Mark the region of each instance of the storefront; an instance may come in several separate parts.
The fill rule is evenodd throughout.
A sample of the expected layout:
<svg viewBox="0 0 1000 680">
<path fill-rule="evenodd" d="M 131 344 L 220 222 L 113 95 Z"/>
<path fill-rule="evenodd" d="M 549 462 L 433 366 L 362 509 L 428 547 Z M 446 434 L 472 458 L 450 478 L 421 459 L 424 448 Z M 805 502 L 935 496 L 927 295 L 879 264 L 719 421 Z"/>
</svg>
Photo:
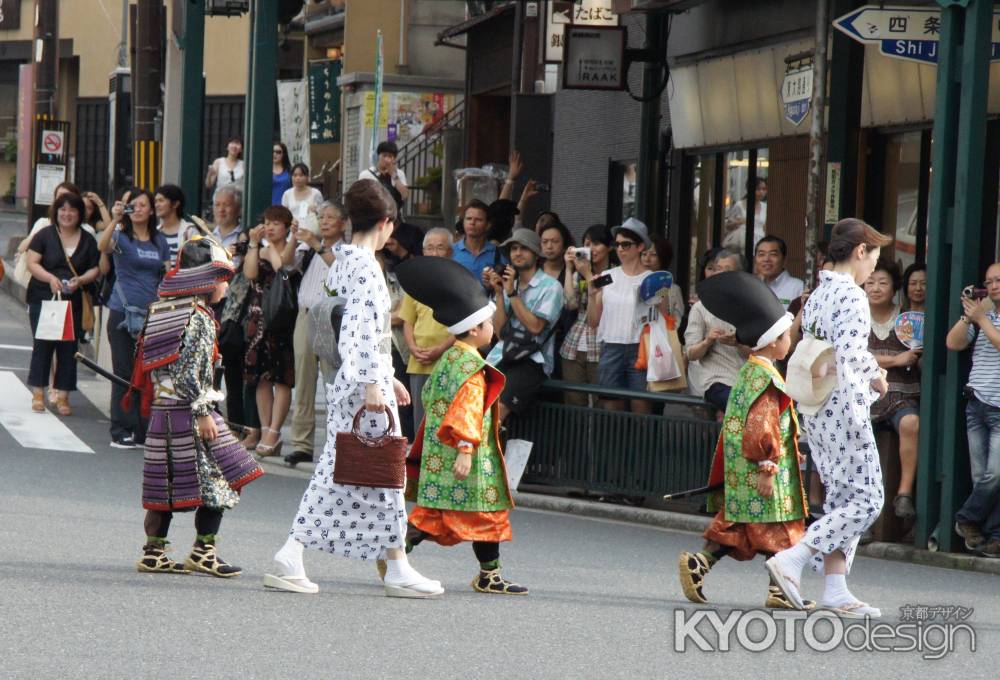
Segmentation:
<svg viewBox="0 0 1000 680">
<path fill-rule="evenodd" d="M 812 110 L 795 123 L 782 105 L 782 85 L 788 72 L 812 57 L 813 41 L 809 38 L 773 42 L 770 46 L 725 52 L 716 47 L 707 59 L 702 53 L 672 55 L 670 103 L 676 172 L 673 187 L 681 196 L 670 216 L 670 228 L 679 245 L 687 269 L 679 279 L 690 284 L 697 280 L 696 259 L 708 249 L 720 245 L 744 247 L 746 236 L 726 230 L 752 206 L 766 233 L 782 237 L 789 246 L 788 268 L 795 276 L 804 276 L 806 207 L 809 167 L 809 132 Z M 896 239 L 884 253 L 904 267 L 926 258 L 936 66 L 884 56 L 873 45 L 865 48 L 860 102 L 829 102 L 828 116 L 841 115 L 846 106 L 860 106 L 860 125 L 851 138 L 857 146 L 857 172 L 839 177 L 841 183 L 852 183 L 853 204 L 831 216 L 820 201 L 816 218 L 829 226 L 836 217 L 859 216 Z M 998 208 L 998 150 L 1000 122 L 992 120 L 987 128 L 982 268 L 997 258 Z M 1000 114 L 1000 80 L 994 78 L 989 97 L 989 114 Z M 826 196 L 826 172 L 820 174 L 820 198 Z M 766 188 L 765 200 L 755 203 L 755 189 Z M 790 34 L 805 33 L 803 25 Z"/>
</svg>

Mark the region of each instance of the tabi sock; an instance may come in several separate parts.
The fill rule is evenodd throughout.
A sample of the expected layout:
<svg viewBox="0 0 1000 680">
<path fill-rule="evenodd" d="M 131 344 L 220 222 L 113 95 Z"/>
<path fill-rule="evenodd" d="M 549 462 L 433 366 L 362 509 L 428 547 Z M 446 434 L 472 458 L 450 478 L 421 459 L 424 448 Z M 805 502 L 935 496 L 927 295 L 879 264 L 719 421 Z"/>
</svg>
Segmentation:
<svg viewBox="0 0 1000 680">
<path fill-rule="evenodd" d="M 385 579 L 385 583 L 392 585 L 414 585 L 420 583 L 425 583 L 432 580 L 424 577 L 411 566 L 405 556 L 398 559 L 389 559 L 386 561 L 387 569 Z"/>
<path fill-rule="evenodd" d="M 280 574 L 283 578 L 300 580 L 306 578 L 303 561 L 303 556 L 304 546 L 293 537 L 289 537 L 286 542 L 273 558 L 275 563 L 279 568 Z"/>
<path fill-rule="evenodd" d="M 825 576 L 825 589 L 822 602 L 824 606 L 840 606 L 852 603 L 858 601 L 848 589 L 845 574 L 830 574 Z"/>
<path fill-rule="evenodd" d="M 802 541 L 788 549 L 778 552 L 775 557 L 782 571 L 785 575 L 793 578 L 797 581 L 800 580 L 802 571 L 814 554 Z"/>
</svg>

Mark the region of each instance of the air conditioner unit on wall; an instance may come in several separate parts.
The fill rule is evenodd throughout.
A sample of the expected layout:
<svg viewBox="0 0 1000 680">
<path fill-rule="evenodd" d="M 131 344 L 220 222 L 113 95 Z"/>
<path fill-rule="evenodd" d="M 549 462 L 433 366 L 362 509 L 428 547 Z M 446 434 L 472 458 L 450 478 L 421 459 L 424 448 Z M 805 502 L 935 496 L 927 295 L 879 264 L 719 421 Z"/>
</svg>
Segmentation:
<svg viewBox="0 0 1000 680">
<path fill-rule="evenodd" d="M 205 14 L 208 16 L 238 16 L 249 11 L 250 0 L 205 0 Z"/>
</svg>

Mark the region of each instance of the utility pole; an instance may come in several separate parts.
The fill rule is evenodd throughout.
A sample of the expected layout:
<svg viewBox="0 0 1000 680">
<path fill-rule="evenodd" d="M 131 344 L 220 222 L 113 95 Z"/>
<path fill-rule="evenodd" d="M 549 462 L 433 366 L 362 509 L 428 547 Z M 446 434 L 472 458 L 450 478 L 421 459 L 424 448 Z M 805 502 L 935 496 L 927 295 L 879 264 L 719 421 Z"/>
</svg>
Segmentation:
<svg viewBox="0 0 1000 680">
<path fill-rule="evenodd" d="M 645 21 L 646 42 L 642 51 L 644 61 L 640 115 L 640 142 L 636 196 L 636 216 L 648 226 L 650 233 L 662 233 L 661 225 L 664 221 L 661 173 L 659 164 L 661 139 L 660 130 L 662 113 L 661 101 L 664 84 L 663 64 L 666 58 L 667 25 L 668 17 L 665 12 L 653 12 L 647 13 Z"/>
<path fill-rule="evenodd" d="M 58 44 L 59 40 L 57 0 L 35 0 L 35 15 L 33 55 L 34 59 L 34 87 L 33 94 L 34 124 L 32 134 L 32 169 L 28 205 L 29 226 L 44 213 L 45 206 L 36 206 L 34 201 L 36 176 L 35 166 L 37 161 L 37 140 L 41 123 L 56 119 L 56 92 L 58 80 Z"/>
<path fill-rule="evenodd" d="M 161 45 L 163 36 L 163 22 L 164 18 L 162 0 L 137 0 L 136 12 L 135 59 L 133 73 L 134 103 L 133 107 L 134 125 L 134 174 L 136 186 L 153 192 L 159 183 L 161 172 L 161 143 L 157 138 L 156 121 L 162 102 L 162 92 L 161 88 L 163 69 Z"/>
<path fill-rule="evenodd" d="M 244 149 L 246 160 L 245 185 L 246 189 L 243 204 L 243 222 L 249 226 L 270 203 L 272 175 L 271 151 L 274 131 L 276 98 L 278 3 L 273 0 L 253 0 L 251 11 L 251 46 L 248 103 L 246 110 L 246 137 Z"/>
<path fill-rule="evenodd" d="M 204 42 L 205 22 L 204 3 L 199 0 L 188 0 L 182 5 L 185 13 L 183 26 L 182 87 L 180 150 L 180 185 L 185 194 L 188 213 L 200 214 L 204 172 L 202 165 L 202 145 L 204 106 Z"/>
<path fill-rule="evenodd" d="M 827 80 L 827 55 L 829 23 L 829 11 L 828 0 L 816 0 L 816 26 L 812 102 L 812 119 L 810 131 L 810 156 L 806 211 L 807 227 L 805 245 L 805 279 L 809 288 L 813 286 L 817 244 L 819 240 L 820 225 L 824 223 L 818 219 L 819 189 L 821 177 L 824 135 L 825 103 Z"/>
</svg>

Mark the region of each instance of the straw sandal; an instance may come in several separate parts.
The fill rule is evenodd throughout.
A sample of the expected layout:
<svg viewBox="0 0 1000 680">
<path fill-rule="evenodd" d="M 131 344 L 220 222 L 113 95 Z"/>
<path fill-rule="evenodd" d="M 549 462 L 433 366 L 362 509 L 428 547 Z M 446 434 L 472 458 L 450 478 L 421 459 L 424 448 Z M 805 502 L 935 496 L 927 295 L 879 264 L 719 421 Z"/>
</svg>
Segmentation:
<svg viewBox="0 0 1000 680">
<path fill-rule="evenodd" d="M 505 579 L 501 575 L 499 568 L 494 570 L 484 571 L 481 570 L 479 574 L 471 583 L 472 588 L 477 592 L 493 594 L 518 595 L 528 595 L 528 588 Z"/>
<path fill-rule="evenodd" d="M 167 557 L 165 546 L 152 544 L 147 544 L 143 546 L 143 555 L 136 564 L 137 571 L 147 573 L 186 574 L 191 573 L 185 566 Z"/>
<path fill-rule="evenodd" d="M 241 568 L 229 564 L 217 557 L 214 544 L 200 544 L 196 543 L 191 552 L 185 561 L 184 565 L 188 570 L 207 574 L 222 578 L 229 578 L 238 576 L 243 572 Z"/>
<path fill-rule="evenodd" d="M 708 602 L 703 593 L 704 580 L 711 567 L 703 554 L 681 551 L 678 561 L 678 568 L 680 581 L 684 594 L 688 600 L 697 604 L 707 604 Z"/>
</svg>

